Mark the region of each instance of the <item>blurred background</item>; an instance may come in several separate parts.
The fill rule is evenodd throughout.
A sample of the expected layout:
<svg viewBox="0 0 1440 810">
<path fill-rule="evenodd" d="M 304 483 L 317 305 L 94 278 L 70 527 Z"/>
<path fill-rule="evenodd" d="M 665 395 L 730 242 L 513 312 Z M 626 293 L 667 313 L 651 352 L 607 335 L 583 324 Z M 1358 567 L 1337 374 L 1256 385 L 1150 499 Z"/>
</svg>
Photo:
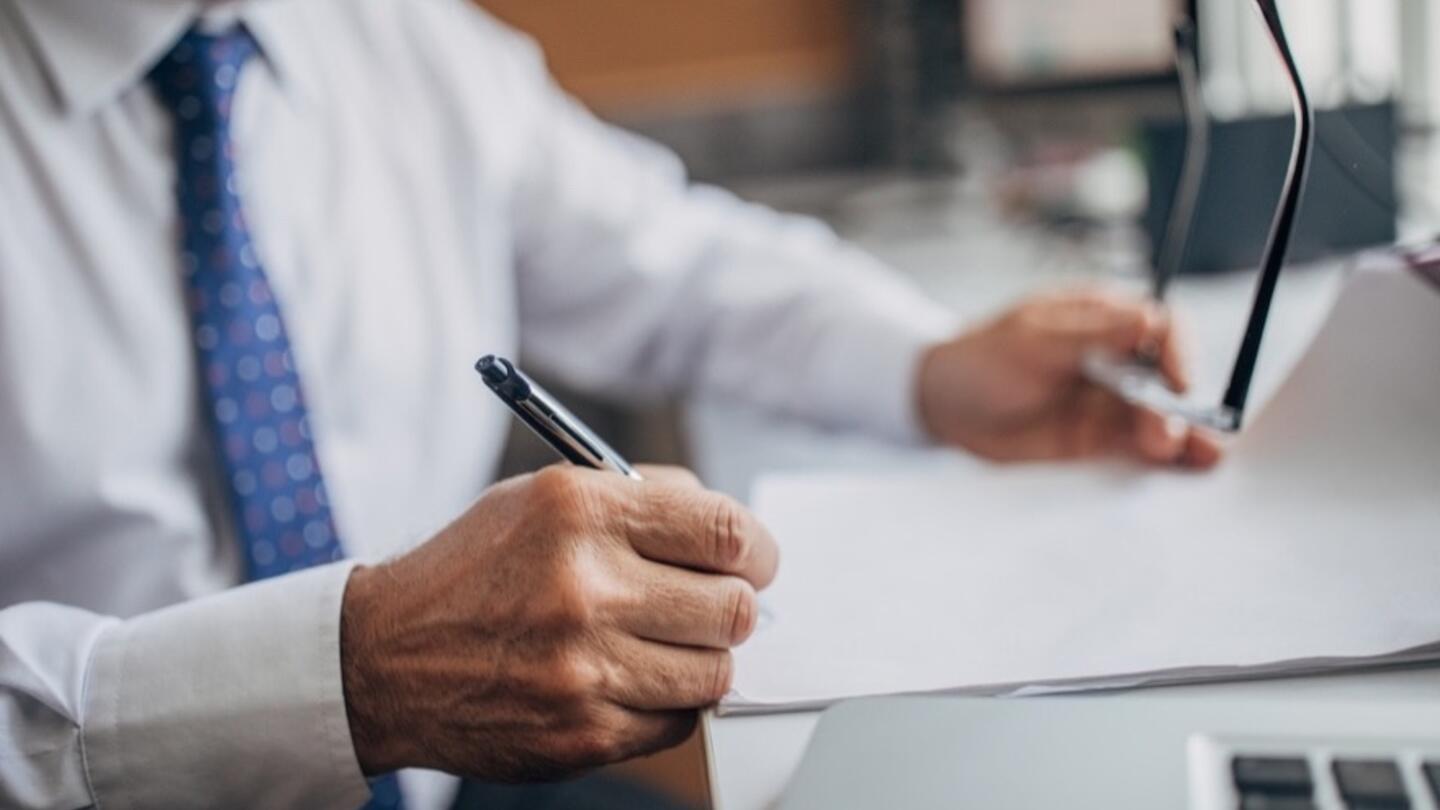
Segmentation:
<svg viewBox="0 0 1440 810">
<path fill-rule="evenodd" d="M 1293 131 L 1285 76 L 1250 0 L 632 0 L 478 0 L 483 7 L 539 40 L 559 81 L 604 118 L 671 146 L 698 178 L 783 209 L 814 215 L 901 270 L 966 316 L 977 317 L 1039 285 L 1101 279 L 1143 284 L 1155 261 L 1185 152 L 1173 30 L 1178 20 L 1194 19 L 1203 102 L 1209 119 L 1210 156 L 1181 272 L 1197 277 L 1242 273 L 1257 262 L 1280 189 Z M 1432 239 L 1437 227 L 1435 116 L 1440 107 L 1440 5 L 1430 0 L 1279 0 L 1292 44 L 1320 115 L 1317 151 L 1291 259 L 1298 263 L 1383 243 Z M 653 403 L 638 409 L 609 406 L 560 392 L 631 458 L 687 464 L 708 436 L 735 435 L 736 425 L 721 403 Z M 635 768 L 699 807 L 704 781 L 694 746 Z M 548 450 L 518 434 L 512 438 L 508 472 L 549 463 Z M 719 489 L 742 490 L 743 482 L 708 481 Z"/>
<path fill-rule="evenodd" d="M 603 117 L 669 145 L 685 159 L 694 177 L 784 209 L 818 216 L 967 314 L 976 315 L 1041 283 L 1092 278 L 1143 278 L 1154 263 L 1185 153 L 1172 30 L 1179 19 L 1195 20 L 1204 103 L 1212 123 L 1210 159 L 1182 269 L 1188 273 L 1219 273 L 1252 266 L 1259 256 L 1284 173 L 1292 129 L 1285 78 L 1250 0 L 588 0 L 478 0 L 483 7 L 539 40 L 559 81 Z M 1436 226 L 1434 116 L 1440 105 L 1440 59 L 1432 55 L 1440 14 L 1432 0 L 1279 0 L 1291 40 L 1320 114 L 1318 151 L 1292 257 L 1296 262 L 1379 243 L 1429 238 Z M 687 444 L 676 409 L 663 403 L 639 420 L 604 410 L 589 413 L 637 458 L 685 461 Z M 514 463 L 526 467 L 546 457 L 535 447 Z"/>
<path fill-rule="evenodd" d="M 684 4 L 645 0 L 480 0 L 485 7 L 540 40 L 561 83 L 604 116 L 670 144 L 686 158 L 697 177 L 716 181 L 896 167 L 926 173 L 965 169 L 967 124 L 981 120 L 1017 142 L 1003 155 L 974 156 L 1022 161 L 1058 144 L 1127 144 L 1142 121 L 1176 111 L 1171 28 L 1178 16 L 1197 18 L 1207 101 L 1217 119 L 1227 120 L 1286 110 L 1286 88 L 1249 0 L 713 0 Z M 1281 0 L 1282 9 L 1311 91 L 1325 108 L 1404 99 L 1408 124 L 1426 124 L 1437 85 L 1427 53 L 1436 14 L 1425 0 Z"/>
</svg>

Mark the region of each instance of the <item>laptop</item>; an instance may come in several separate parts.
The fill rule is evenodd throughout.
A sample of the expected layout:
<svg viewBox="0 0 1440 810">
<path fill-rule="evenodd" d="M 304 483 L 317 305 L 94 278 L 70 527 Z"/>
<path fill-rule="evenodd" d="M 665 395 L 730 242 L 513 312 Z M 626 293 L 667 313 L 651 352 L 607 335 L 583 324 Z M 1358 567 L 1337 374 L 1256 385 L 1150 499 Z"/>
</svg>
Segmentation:
<svg viewBox="0 0 1440 810">
<path fill-rule="evenodd" d="M 1303 693 L 1295 697 L 1189 695 L 1161 691 L 1079 697 L 988 698 L 926 697 L 868 699 L 840 704 L 826 712 L 779 807 L 783 810 L 850 808 L 899 808 L 961 810 L 1164 810 L 1437 810 L 1440 806 L 1440 672 L 1413 674 L 1434 689 L 1435 701 L 1406 697 L 1395 699 L 1361 699 L 1353 692 L 1338 698 Z"/>
</svg>

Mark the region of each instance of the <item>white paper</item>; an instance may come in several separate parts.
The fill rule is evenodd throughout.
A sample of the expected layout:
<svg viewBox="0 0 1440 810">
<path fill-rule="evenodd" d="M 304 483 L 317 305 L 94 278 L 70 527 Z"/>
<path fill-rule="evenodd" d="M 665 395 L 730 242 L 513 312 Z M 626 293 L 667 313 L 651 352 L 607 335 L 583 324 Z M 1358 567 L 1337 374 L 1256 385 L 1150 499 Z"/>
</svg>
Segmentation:
<svg viewBox="0 0 1440 810">
<path fill-rule="evenodd" d="M 920 692 L 1030 693 L 1301 670 L 1440 656 L 1440 292 L 1409 273 L 1369 271 L 1350 276 L 1324 327 L 1272 401 L 1236 441 L 1228 462 L 1211 474 L 1148 471 L 1118 466 L 995 467 L 911 476 L 790 476 L 766 480 L 756 490 L 756 508 L 782 544 L 781 576 L 765 597 L 775 618 L 736 652 L 736 687 L 720 708 L 728 713 L 820 706 L 850 696 Z"/>
</svg>

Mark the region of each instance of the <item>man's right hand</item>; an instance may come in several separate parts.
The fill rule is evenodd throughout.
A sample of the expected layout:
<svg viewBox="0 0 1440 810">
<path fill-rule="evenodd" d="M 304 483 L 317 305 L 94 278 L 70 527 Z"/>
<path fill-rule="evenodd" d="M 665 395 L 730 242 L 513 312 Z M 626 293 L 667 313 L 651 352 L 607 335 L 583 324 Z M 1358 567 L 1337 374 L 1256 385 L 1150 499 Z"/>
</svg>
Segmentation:
<svg viewBox="0 0 1440 810">
<path fill-rule="evenodd" d="M 756 591 L 772 581 L 779 558 L 774 540 L 750 513 L 730 498 L 704 490 L 688 472 L 649 468 L 644 483 L 606 472 L 559 466 L 498 484 L 438 536 L 399 559 L 353 572 L 344 597 L 341 645 L 342 672 L 352 735 L 361 766 L 369 776 L 408 767 L 431 768 L 489 781 L 526 781 L 559 777 L 678 744 L 693 730 L 696 708 L 714 703 L 729 689 L 732 667 L 729 649 L 750 635 L 758 617 Z"/>
</svg>

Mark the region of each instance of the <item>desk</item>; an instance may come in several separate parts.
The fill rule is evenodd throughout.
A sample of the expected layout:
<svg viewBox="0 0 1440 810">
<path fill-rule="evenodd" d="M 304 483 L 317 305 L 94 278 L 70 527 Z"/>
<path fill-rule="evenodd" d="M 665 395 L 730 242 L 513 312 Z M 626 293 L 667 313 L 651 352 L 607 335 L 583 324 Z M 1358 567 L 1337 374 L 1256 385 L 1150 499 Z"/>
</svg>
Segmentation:
<svg viewBox="0 0 1440 810">
<path fill-rule="evenodd" d="M 828 433 L 723 402 L 693 402 L 687 418 L 698 473 L 711 486 L 745 500 L 757 475 L 775 471 L 919 466 L 934 463 L 967 463 L 951 451 L 898 447 L 860 437 Z M 1096 271 L 1058 263 L 1035 266 L 1035 245 L 992 226 L 987 237 L 973 238 L 985 228 L 956 227 L 943 236 L 908 235 L 901 239 L 868 238 L 864 233 L 846 235 L 913 277 L 927 291 L 968 318 L 979 317 L 1032 289 L 1096 279 Z M 715 810 L 760 810 L 774 805 L 800 760 L 819 715 L 814 712 L 717 719 L 712 727 Z M 1232 276 L 1181 280 L 1174 288 L 1174 301 L 1193 334 L 1197 395 L 1219 398 L 1253 297 L 1253 273 Z M 1322 321 L 1342 279 L 1339 263 L 1287 272 L 1276 300 L 1254 390 L 1258 403 L 1269 397 Z M 1166 693 L 1201 699 L 1223 693 L 1294 694 L 1410 698 L 1440 695 L 1440 670 L 1421 668 L 1378 673 L 1169 688 Z M 1142 278 L 1132 277 L 1117 282 L 1142 287 Z"/>
</svg>

